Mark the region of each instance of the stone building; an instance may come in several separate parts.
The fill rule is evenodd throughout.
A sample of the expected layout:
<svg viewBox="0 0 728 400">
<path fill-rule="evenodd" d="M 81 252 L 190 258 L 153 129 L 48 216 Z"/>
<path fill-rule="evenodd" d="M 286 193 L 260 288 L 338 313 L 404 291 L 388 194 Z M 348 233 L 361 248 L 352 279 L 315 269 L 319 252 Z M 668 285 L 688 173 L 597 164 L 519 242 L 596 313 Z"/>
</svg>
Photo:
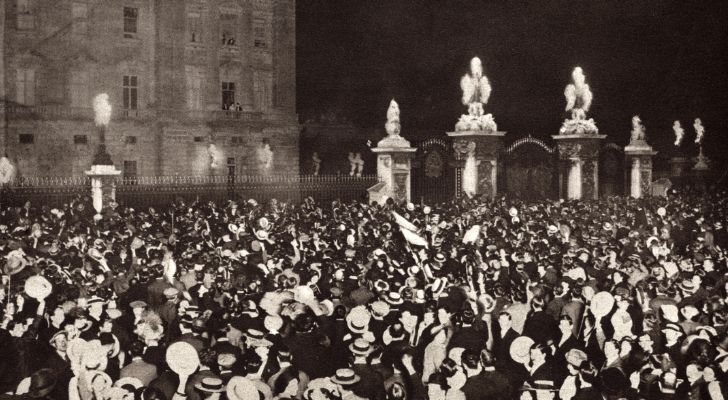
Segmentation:
<svg viewBox="0 0 728 400">
<path fill-rule="evenodd" d="M 298 149 L 299 127 L 295 110 L 295 0 L 0 0 L 0 45 L 0 99 L 4 100 L 0 112 L 0 148 L 17 164 L 19 176 L 79 176 L 89 168 L 98 143 L 98 133 L 94 126 L 92 100 L 97 93 L 108 93 L 113 109 L 112 120 L 106 133 L 106 146 L 116 166 L 127 176 L 257 174 L 262 169 L 256 151 L 266 139 L 274 153 L 273 172 L 297 174 L 299 170 Z"/>
</svg>

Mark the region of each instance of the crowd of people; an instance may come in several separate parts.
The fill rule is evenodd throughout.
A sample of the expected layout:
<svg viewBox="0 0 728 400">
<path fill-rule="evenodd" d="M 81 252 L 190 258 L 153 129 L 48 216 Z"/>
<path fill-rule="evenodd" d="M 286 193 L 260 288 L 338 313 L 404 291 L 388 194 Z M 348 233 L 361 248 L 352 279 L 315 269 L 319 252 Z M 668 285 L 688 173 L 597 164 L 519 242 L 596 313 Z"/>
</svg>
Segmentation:
<svg viewBox="0 0 728 400">
<path fill-rule="evenodd" d="M 0 208 L 0 235 L 2 324 L 0 328 L 0 391 L 4 397 L 67 400 L 296 399 L 314 400 L 387 399 L 725 399 L 728 392 L 728 269 L 726 265 L 728 193 L 643 198 L 612 197 L 595 201 L 469 199 L 438 205 L 348 202 L 318 203 L 311 197 L 299 204 L 248 200 L 223 204 L 178 201 L 164 208 L 135 209 L 112 203 L 98 215 L 82 197 L 57 209 L 39 204 Z"/>
</svg>

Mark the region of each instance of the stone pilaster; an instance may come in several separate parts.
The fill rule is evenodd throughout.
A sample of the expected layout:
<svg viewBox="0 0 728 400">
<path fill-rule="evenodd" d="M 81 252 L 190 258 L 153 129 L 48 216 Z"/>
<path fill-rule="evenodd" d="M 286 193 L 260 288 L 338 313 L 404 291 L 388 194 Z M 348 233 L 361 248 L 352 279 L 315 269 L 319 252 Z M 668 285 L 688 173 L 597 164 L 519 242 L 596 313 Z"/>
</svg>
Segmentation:
<svg viewBox="0 0 728 400">
<path fill-rule="evenodd" d="M 552 136 L 557 142 L 560 163 L 559 170 L 560 196 L 569 199 L 598 199 L 598 156 L 601 142 L 607 135 L 556 135 Z"/>
<path fill-rule="evenodd" d="M 456 191 L 456 196 L 459 197 L 467 190 L 463 186 L 468 179 L 473 179 L 476 183 L 475 195 L 485 195 L 492 199 L 497 195 L 499 158 L 503 147 L 503 138 L 507 132 L 499 131 L 492 132 L 486 131 L 458 131 L 454 132 L 448 132 L 447 135 L 452 138 L 457 160 L 461 161 L 462 165 L 464 166 L 468 156 L 468 147 L 475 146 L 475 160 L 477 164 L 476 172 L 477 176 L 473 177 L 466 177 L 463 175 L 469 173 L 465 168 L 461 168 L 456 181 L 457 186 Z"/>
</svg>

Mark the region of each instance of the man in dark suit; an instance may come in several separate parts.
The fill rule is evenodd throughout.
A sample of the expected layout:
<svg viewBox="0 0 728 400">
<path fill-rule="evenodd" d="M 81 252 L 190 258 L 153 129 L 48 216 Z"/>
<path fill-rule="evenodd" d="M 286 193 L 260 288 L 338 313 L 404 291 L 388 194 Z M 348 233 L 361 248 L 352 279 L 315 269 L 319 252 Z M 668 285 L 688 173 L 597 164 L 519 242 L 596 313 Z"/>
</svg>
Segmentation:
<svg viewBox="0 0 728 400">
<path fill-rule="evenodd" d="M 158 370 L 156 366 L 143 360 L 142 356 L 144 353 L 144 344 L 138 341 L 136 341 L 131 344 L 129 351 L 132 358 L 131 363 L 120 370 L 120 378 L 131 377 L 139 379 L 144 386 L 148 386 L 153 380 L 157 378 Z"/>
<path fill-rule="evenodd" d="M 369 342 L 363 339 L 356 339 L 349 347 L 351 352 L 354 357 L 354 361 L 351 369 L 361 378 L 359 382 L 354 385 L 352 389 L 355 394 L 364 398 L 372 400 L 384 400 L 386 395 L 383 376 L 373 366 L 369 364 L 367 358 L 371 351 Z"/>
<path fill-rule="evenodd" d="M 470 400 L 472 399 L 477 400 L 504 399 L 509 397 L 512 391 L 510 383 L 504 374 L 496 370 L 491 355 L 485 351 L 479 354 L 471 350 L 465 350 L 462 355 L 462 366 L 468 377 L 466 382 L 462 389 L 466 399 Z"/>
<path fill-rule="evenodd" d="M 484 321 L 476 321 L 476 317 L 472 308 L 468 307 L 461 313 L 461 324 L 455 332 L 449 342 L 448 347 L 450 349 L 458 347 L 472 350 L 477 354 L 484 349 L 488 338 L 488 331 Z"/>
<path fill-rule="evenodd" d="M 556 320 L 544 310 L 544 301 L 535 297 L 531 302 L 532 310 L 527 317 L 526 320 L 523 331 L 523 335 L 531 338 L 535 341 L 544 343 L 549 340 L 557 340 L 559 331 Z"/>
<path fill-rule="evenodd" d="M 512 327 L 513 324 L 511 315 L 505 311 L 500 313 L 498 318 L 497 327 L 494 327 L 494 334 L 493 353 L 497 364 L 501 365 L 505 363 L 513 361 L 509 353 L 511 344 L 519 335 Z"/>
<path fill-rule="evenodd" d="M 70 363 L 66 354 L 67 342 L 67 337 L 65 331 L 59 331 L 49 340 L 52 350 L 47 355 L 43 367 L 55 371 L 56 377 L 56 385 L 52 393 L 52 398 L 59 400 L 64 400 L 68 399 L 68 386 L 70 381 L 73 376 L 71 369 Z"/>
</svg>

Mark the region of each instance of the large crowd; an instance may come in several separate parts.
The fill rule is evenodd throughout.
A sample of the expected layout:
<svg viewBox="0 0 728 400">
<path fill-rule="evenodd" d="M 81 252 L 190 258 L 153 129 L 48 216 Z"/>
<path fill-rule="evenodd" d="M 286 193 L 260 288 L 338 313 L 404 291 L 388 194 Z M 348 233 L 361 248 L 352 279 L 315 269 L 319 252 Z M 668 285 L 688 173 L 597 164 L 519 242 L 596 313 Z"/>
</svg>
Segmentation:
<svg viewBox="0 0 728 400">
<path fill-rule="evenodd" d="M 222 204 L 180 201 L 163 208 L 136 209 L 111 204 L 98 215 L 83 197 L 56 209 L 38 204 L 0 208 L 0 246 L 2 322 L 0 329 L 0 392 L 3 398 L 70 400 L 447 399 L 725 399 L 728 392 L 728 270 L 726 265 L 728 193 L 640 198 L 613 197 L 595 201 L 469 199 L 438 205 L 348 202 L 318 203 L 309 197 L 299 204 L 245 201 Z"/>
</svg>

